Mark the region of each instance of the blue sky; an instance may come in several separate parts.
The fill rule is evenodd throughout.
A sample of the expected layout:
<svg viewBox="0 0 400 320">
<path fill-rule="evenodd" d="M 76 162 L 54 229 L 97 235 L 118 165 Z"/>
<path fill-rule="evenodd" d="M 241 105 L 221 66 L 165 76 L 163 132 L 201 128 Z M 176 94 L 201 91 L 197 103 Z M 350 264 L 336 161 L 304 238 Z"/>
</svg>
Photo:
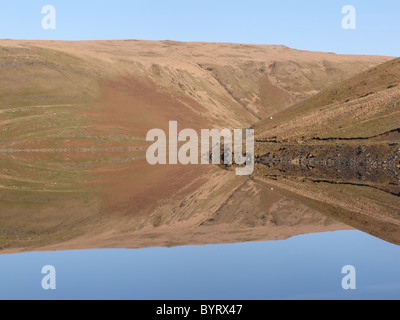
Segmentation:
<svg viewBox="0 0 400 320">
<path fill-rule="evenodd" d="M 13 1 L 1 1 L 0 20 L 0 38 L 23 39 L 70 40 L 127 39 L 165 40 L 223 42 L 262 44 L 280 44 L 299 49 L 354 54 L 374 54 L 400 56 L 400 2 L 396 0 L 373 1 L 369 0 L 273 0 L 212 0 L 148 0 L 144 1 L 128 0 L 98 1 L 88 0 L 83 1 L 71 0 L 15 0 Z M 344 16 L 341 11 L 344 5 L 353 5 L 357 11 L 357 30 L 344 30 L 340 24 Z M 41 10 L 44 5 L 52 5 L 56 8 L 57 30 L 42 30 L 41 23 L 43 17 Z"/>
</svg>

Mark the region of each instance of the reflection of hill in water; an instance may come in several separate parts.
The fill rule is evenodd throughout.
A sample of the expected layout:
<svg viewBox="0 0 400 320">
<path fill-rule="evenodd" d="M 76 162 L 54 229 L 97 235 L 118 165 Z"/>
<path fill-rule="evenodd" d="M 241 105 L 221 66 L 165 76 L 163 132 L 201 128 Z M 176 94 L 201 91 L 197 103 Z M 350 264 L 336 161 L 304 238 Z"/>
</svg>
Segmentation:
<svg viewBox="0 0 400 320">
<path fill-rule="evenodd" d="M 1 239 L 4 252 L 13 252 L 25 248 L 29 250 L 42 248 L 46 250 L 96 248 L 137 248 L 153 246 L 171 246 L 197 244 L 245 242 L 284 239 L 300 234 L 356 228 L 395 243 L 399 243 L 398 222 L 395 210 L 399 198 L 385 191 L 384 187 L 391 187 L 391 174 L 372 175 L 373 179 L 363 181 L 358 185 L 358 174 L 344 171 L 342 178 L 332 162 L 324 170 L 322 162 L 325 148 L 320 146 L 311 158 L 309 147 L 289 149 L 275 144 L 269 149 L 271 161 L 257 164 L 253 178 L 236 177 L 234 173 L 212 166 L 149 166 L 142 152 L 117 151 L 44 153 L 4 153 L 0 162 L 2 173 L 0 177 L 1 193 Z M 345 150 L 359 152 L 359 147 L 348 146 Z M 287 161 L 293 152 L 299 156 L 292 161 Z M 382 169 L 375 160 L 376 170 Z M 313 159 L 314 167 L 310 167 L 310 159 Z M 341 171 L 344 165 L 338 162 Z M 380 159 L 386 158 L 381 152 Z M 358 161 L 348 161 L 354 165 Z M 366 187 L 370 183 L 374 188 Z M 328 180 L 339 182 L 334 184 Z"/>
<path fill-rule="evenodd" d="M 84 153 L 29 153 L 3 154 L 4 159 L 0 161 L 2 173 L 0 177 L 2 191 L 0 195 L 1 221 L 0 239 L 5 253 L 24 249 L 64 249 L 108 247 L 136 248 L 154 246 L 168 246 L 284 239 L 299 234 L 347 229 L 347 227 L 298 202 L 281 195 L 254 182 L 213 166 L 149 166 L 141 153 Z"/>
<path fill-rule="evenodd" d="M 304 201 L 310 206 L 339 221 L 393 243 L 400 244 L 400 218 L 399 214 L 400 202 L 400 174 L 399 169 L 400 163 L 399 144 L 373 145 L 307 145 L 297 146 L 269 144 L 264 144 L 259 150 L 265 148 L 265 153 L 260 152 L 257 158 L 256 170 L 254 174 L 256 180 L 261 181 L 296 199 Z"/>
</svg>

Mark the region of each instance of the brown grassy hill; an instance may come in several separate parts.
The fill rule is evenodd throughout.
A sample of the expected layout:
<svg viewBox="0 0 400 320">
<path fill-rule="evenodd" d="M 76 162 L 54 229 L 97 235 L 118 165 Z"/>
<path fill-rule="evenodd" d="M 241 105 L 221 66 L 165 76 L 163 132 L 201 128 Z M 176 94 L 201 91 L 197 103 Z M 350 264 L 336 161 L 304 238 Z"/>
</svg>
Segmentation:
<svg viewBox="0 0 400 320">
<path fill-rule="evenodd" d="M 261 181 L 285 194 L 352 226 L 388 241 L 399 244 L 400 240 L 400 105 L 400 59 L 394 59 L 335 85 L 306 100 L 255 125 L 258 142 L 256 146 L 257 165 L 253 176 L 257 181 Z"/>
<path fill-rule="evenodd" d="M 203 127 L 245 127 L 305 99 L 334 83 L 341 81 L 386 61 L 389 57 L 339 55 L 324 53 L 300 51 L 281 46 L 266 46 L 210 43 L 184 43 L 168 41 L 98 41 L 86 42 L 22 41 L 0 40 L 0 119 L 2 126 L 7 126 L 1 141 L 11 137 L 17 144 L 40 143 L 42 134 L 54 139 L 44 141 L 47 145 L 66 135 L 80 136 L 87 134 L 106 137 L 111 131 L 114 135 L 143 137 L 148 130 L 157 126 L 167 127 L 168 120 L 179 120 L 182 124 L 196 128 Z M 31 134 L 29 140 L 25 133 Z"/>
<path fill-rule="evenodd" d="M 229 242 L 286 238 L 296 234 L 347 228 L 324 217 L 300 203 L 262 189 L 257 185 L 212 167 L 148 166 L 143 155 L 146 145 L 144 138 L 148 130 L 155 128 L 167 129 L 169 120 L 178 120 L 181 128 L 246 127 L 307 98 L 335 83 L 387 61 L 388 57 L 339 55 L 294 50 L 286 47 L 206 43 L 183 43 L 168 41 L 107 41 L 77 42 L 0 40 L 0 247 L 5 252 L 39 249 L 77 249 L 103 247 L 132 247 Z M 277 209 L 286 212 L 282 217 L 277 215 Z"/>
<path fill-rule="evenodd" d="M 314 138 L 323 139 L 335 138 L 344 139 L 366 138 L 379 137 L 400 128 L 400 58 L 385 63 L 353 77 L 346 81 L 339 83 L 296 105 L 275 115 L 272 119 L 266 119 L 254 125 L 258 139 L 272 139 L 294 141 L 309 140 Z"/>
</svg>

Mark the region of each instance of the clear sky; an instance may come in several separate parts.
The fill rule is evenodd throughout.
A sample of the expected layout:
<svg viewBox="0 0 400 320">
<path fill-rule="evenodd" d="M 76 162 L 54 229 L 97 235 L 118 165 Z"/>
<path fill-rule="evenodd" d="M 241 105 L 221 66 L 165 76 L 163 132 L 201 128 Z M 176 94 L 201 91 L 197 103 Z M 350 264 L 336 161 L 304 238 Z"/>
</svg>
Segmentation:
<svg viewBox="0 0 400 320">
<path fill-rule="evenodd" d="M 20 0 L 6 1 L 2 0 L 1 4 L 0 17 L 0 38 L 23 39 L 70 40 L 127 39 L 229 42 L 259 44 L 280 44 L 299 49 L 356 54 L 374 54 L 400 56 L 400 0 L 383 0 L 379 1 L 365 0 L 225 0 L 117 0 L 110 1 L 95 0 Z M 346 5 L 351 5 L 356 8 L 357 30 L 346 30 L 342 28 L 342 8 Z M 46 30 L 42 29 L 42 8 L 46 5 L 53 5 L 56 10 L 56 30 Z"/>
</svg>

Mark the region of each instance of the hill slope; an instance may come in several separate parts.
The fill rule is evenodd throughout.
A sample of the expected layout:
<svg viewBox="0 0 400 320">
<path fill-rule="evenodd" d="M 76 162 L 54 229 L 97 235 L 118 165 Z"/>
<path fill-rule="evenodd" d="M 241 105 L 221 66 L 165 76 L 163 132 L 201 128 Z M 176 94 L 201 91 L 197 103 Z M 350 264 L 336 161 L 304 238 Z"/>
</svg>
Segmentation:
<svg viewBox="0 0 400 320">
<path fill-rule="evenodd" d="M 178 120 L 180 128 L 247 127 L 261 119 L 281 111 L 329 86 L 386 61 L 389 57 L 349 56 L 299 51 L 280 46 L 264 46 L 229 44 L 134 41 L 108 41 L 76 42 L 0 40 L 0 247 L 8 252 L 46 248 L 55 249 L 109 247 L 131 247 L 241 241 L 285 238 L 300 233 L 347 228 L 325 218 L 302 204 L 268 192 L 260 187 L 212 167 L 149 166 L 142 155 L 147 145 L 144 138 L 149 130 L 155 128 L 167 129 L 169 120 Z M 285 217 L 277 217 L 277 209 L 288 213 Z"/>
<path fill-rule="evenodd" d="M 392 60 L 335 85 L 304 101 L 276 115 L 271 119 L 266 119 L 254 125 L 258 139 L 272 139 L 294 141 L 316 139 L 327 139 L 334 138 L 338 139 L 377 138 L 400 128 L 400 58 Z"/>
<path fill-rule="evenodd" d="M 400 243 L 400 125 L 400 59 L 394 59 L 331 87 L 310 98 L 255 125 L 257 139 L 256 150 L 256 168 L 253 178 L 299 200 L 354 227 L 391 242 Z"/>
</svg>

